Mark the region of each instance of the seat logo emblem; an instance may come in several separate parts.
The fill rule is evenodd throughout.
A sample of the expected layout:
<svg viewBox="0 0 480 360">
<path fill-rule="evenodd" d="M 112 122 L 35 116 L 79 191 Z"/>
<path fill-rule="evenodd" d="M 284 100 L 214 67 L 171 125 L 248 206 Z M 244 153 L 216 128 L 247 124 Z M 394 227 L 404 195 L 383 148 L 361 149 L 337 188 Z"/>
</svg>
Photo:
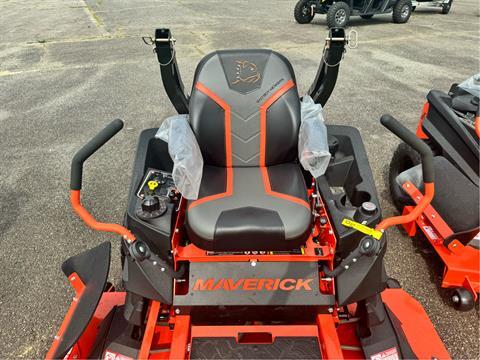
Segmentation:
<svg viewBox="0 0 480 360">
<path fill-rule="evenodd" d="M 252 62 L 245 60 L 235 60 L 235 70 L 236 72 L 234 80 L 231 85 L 233 85 L 241 83 L 254 84 L 258 82 L 261 78 L 261 75 L 257 68 L 256 64 Z"/>
</svg>

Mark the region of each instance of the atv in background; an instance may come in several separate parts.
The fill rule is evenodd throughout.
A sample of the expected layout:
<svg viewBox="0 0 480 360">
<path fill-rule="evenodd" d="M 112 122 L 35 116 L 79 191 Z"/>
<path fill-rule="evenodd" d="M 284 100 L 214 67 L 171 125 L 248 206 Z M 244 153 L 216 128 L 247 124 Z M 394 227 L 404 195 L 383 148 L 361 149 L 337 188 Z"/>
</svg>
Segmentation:
<svg viewBox="0 0 480 360">
<path fill-rule="evenodd" d="M 347 0 L 343 1 L 327 0 L 299 0 L 296 5 L 294 11 L 294 15 L 295 19 L 298 23 L 303 24 L 311 22 L 316 13 L 327 15 L 327 24 L 329 28 L 338 27 L 346 27 L 350 16 L 359 16 L 364 19 L 371 19 L 374 15 L 392 13 L 393 23 L 407 23 L 413 10 L 412 0 Z"/>
</svg>

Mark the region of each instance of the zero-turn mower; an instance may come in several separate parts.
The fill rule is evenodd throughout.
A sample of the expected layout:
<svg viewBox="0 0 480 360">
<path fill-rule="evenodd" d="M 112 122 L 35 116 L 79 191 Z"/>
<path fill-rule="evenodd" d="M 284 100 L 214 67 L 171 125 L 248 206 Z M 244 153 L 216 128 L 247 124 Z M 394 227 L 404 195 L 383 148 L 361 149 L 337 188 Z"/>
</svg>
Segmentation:
<svg viewBox="0 0 480 360">
<path fill-rule="evenodd" d="M 385 230 L 394 225 L 410 222 L 427 207 L 433 196 L 433 159 L 430 149 L 391 116 L 382 116 L 382 124 L 418 151 L 422 158 L 426 195 L 410 214 L 382 220 L 380 207 L 365 149 L 358 130 L 349 126 L 327 125 L 330 160 L 325 174 L 315 178 L 300 167 L 297 150 L 299 129 L 301 125 L 301 103 L 292 66 L 285 57 L 271 50 L 221 50 L 205 56 L 197 66 L 190 95 L 184 92 L 175 57 L 174 42 L 168 29 L 158 29 L 152 41 L 161 66 L 162 79 L 168 96 L 179 114 L 186 114 L 201 151 L 204 164 L 198 199 L 188 200 L 178 192 L 172 173 L 175 163 L 169 155 L 170 145 L 156 137 L 157 128 L 145 129 L 139 136 L 127 209 L 123 225 L 99 223 L 80 203 L 83 163 L 120 130 L 124 122 L 116 119 L 83 147 L 73 158 L 71 173 L 71 203 L 76 213 L 93 229 L 120 234 L 123 263 L 122 292 L 106 286 L 110 262 L 110 243 L 106 242 L 67 260 L 62 267 L 75 291 L 75 296 L 46 358 L 163 359 L 253 358 L 260 359 L 355 358 L 388 359 L 408 358 L 443 359 L 449 355 L 423 308 L 392 279 L 388 278 L 383 262 L 387 244 Z M 334 87 L 347 39 L 342 29 L 331 29 L 318 73 L 308 94 L 318 104 L 325 105 Z"/>
<path fill-rule="evenodd" d="M 480 152 L 479 144 L 480 128 L 479 109 L 480 75 L 479 73 L 476 93 L 471 93 L 456 84 L 452 85 L 449 94 L 434 89 L 428 93 L 416 131 L 417 137 L 430 147 L 435 156 L 433 163 L 437 177 L 434 200 L 412 222 L 402 224 L 408 235 L 422 241 L 427 240 L 444 264 L 444 270 L 441 286 L 451 290 L 451 298 L 455 308 L 466 311 L 473 308 L 480 290 L 480 259 L 479 164 Z M 420 164 L 421 160 L 416 151 L 407 144 L 401 143 L 395 151 L 391 161 L 389 172 L 390 193 L 397 209 L 404 214 L 408 214 L 423 197 L 422 173 Z M 475 81 L 473 76 L 470 81 Z"/>
</svg>

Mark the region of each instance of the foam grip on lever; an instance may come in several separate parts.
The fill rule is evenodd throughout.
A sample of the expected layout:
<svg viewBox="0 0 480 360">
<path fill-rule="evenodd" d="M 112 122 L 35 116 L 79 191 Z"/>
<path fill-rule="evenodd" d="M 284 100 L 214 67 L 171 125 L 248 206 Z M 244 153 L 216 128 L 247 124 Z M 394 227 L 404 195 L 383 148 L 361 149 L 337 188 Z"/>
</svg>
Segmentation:
<svg viewBox="0 0 480 360">
<path fill-rule="evenodd" d="M 123 121 L 119 119 L 115 119 L 95 136 L 76 153 L 72 161 L 71 168 L 70 190 L 80 190 L 82 184 L 83 164 L 87 159 L 107 142 L 122 129 L 124 125 Z"/>
<path fill-rule="evenodd" d="M 434 183 L 434 165 L 432 152 L 429 146 L 404 126 L 397 120 L 390 115 L 386 114 L 380 118 L 381 124 L 406 143 L 419 153 L 421 155 L 423 178 L 424 183 Z"/>
</svg>

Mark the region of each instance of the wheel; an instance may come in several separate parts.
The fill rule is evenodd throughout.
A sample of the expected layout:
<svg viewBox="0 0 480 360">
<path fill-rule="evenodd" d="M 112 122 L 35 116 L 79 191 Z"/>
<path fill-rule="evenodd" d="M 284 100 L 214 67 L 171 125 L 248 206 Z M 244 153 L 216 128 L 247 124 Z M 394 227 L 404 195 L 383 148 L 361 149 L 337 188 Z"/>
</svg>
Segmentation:
<svg viewBox="0 0 480 360">
<path fill-rule="evenodd" d="M 412 13 L 415 11 L 416 7 L 417 6 L 412 6 Z"/>
<path fill-rule="evenodd" d="M 400 214 L 403 210 L 404 206 L 411 205 L 415 205 L 412 199 L 403 190 L 400 185 L 397 184 L 396 179 L 398 175 L 404 171 L 413 167 L 421 163 L 421 157 L 415 150 L 405 143 L 400 143 L 394 153 L 389 168 L 389 184 L 390 192 L 393 203 Z"/>
<path fill-rule="evenodd" d="M 366 19 L 370 19 L 375 15 L 371 14 L 368 14 L 370 15 L 360 15 L 361 18 Z"/>
<path fill-rule="evenodd" d="M 396 4 L 394 5 L 393 10 L 393 22 L 396 23 L 406 23 L 411 15 L 412 11 L 412 4 L 411 0 L 398 0 Z"/>
<path fill-rule="evenodd" d="M 448 14 L 451 8 L 453 0 L 450 0 L 448 3 L 444 4 L 442 4 L 442 9 L 441 13 L 444 14 Z"/>
<path fill-rule="evenodd" d="M 474 301 L 473 296 L 467 289 L 458 287 L 460 288 L 455 288 L 452 294 L 451 299 L 455 308 L 456 309 L 460 311 L 467 311 L 471 310 L 474 306 Z"/>
<path fill-rule="evenodd" d="M 338 27 L 342 28 L 346 27 L 348 21 L 350 16 L 350 8 L 348 4 L 342 1 L 335 3 L 331 5 L 327 13 L 327 24 L 329 28 Z"/>
<path fill-rule="evenodd" d="M 301 24 L 303 24 L 310 23 L 315 15 L 312 15 L 311 9 L 308 3 L 308 1 L 304 0 L 299 0 L 295 6 L 294 11 L 294 17 L 297 22 Z"/>
<path fill-rule="evenodd" d="M 392 289 L 400 289 L 401 287 L 401 285 L 399 281 L 393 278 L 388 278 L 386 282 L 386 284 L 387 288 Z"/>
</svg>

